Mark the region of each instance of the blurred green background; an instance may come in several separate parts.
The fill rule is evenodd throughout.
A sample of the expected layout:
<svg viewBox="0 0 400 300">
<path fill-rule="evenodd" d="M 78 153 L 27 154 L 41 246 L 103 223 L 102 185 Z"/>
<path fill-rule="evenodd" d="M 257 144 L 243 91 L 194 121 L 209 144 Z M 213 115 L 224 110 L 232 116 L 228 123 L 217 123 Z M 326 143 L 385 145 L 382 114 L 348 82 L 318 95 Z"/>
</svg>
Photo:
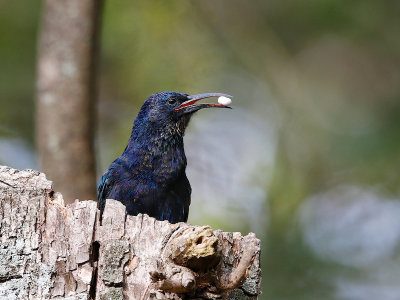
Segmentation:
<svg viewBox="0 0 400 300">
<path fill-rule="evenodd" d="M 185 145 L 188 158 L 188 176 L 194 190 L 189 220 L 192 224 L 206 224 L 229 231 L 254 232 L 262 239 L 263 299 L 317 299 L 400 300 L 400 49 L 400 1 L 346 0 L 255 1 L 225 0 L 123 1 L 106 1 L 104 9 L 97 137 L 98 177 L 124 149 L 135 117 L 142 103 L 151 94 L 165 89 L 188 93 L 223 92 L 234 95 L 232 111 L 204 110 L 193 118 L 185 138 Z M 17 168 L 37 168 L 34 145 L 35 60 L 41 0 L 13 1 L 0 0 L 0 163 Z"/>
</svg>

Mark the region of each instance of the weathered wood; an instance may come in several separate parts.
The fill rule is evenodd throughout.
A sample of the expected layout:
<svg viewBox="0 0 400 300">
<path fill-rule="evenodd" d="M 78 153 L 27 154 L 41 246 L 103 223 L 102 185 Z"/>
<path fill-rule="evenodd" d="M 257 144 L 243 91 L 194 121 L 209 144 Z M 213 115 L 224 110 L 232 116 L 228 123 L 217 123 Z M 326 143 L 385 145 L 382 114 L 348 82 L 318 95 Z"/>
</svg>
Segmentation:
<svg viewBox="0 0 400 300">
<path fill-rule="evenodd" d="M 42 173 L 30 170 L 19 171 L 6 167 L 0 167 L 0 298 L 15 299 L 197 299 L 256 299 L 260 291 L 261 272 L 259 263 L 260 247 L 259 240 L 252 233 L 244 237 L 239 233 L 227 233 L 218 230 L 214 232 L 209 226 L 193 226 L 185 223 L 171 224 L 166 221 L 158 221 L 146 215 L 130 216 L 126 214 L 125 208 L 119 201 L 107 200 L 103 218 L 100 223 L 96 201 L 83 201 L 64 206 L 62 195 L 51 190 L 51 184 Z"/>
</svg>

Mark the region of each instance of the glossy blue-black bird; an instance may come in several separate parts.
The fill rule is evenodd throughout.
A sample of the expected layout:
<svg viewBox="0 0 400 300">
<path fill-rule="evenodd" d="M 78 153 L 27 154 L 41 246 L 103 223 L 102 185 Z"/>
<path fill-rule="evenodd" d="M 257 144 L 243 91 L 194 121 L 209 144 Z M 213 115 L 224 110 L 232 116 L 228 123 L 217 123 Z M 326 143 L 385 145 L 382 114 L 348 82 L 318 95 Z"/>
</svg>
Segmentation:
<svg viewBox="0 0 400 300">
<path fill-rule="evenodd" d="M 172 223 L 187 221 L 191 196 L 191 188 L 185 172 L 187 163 L 184 148 L 183 137 L 190 118 L 195 112 L 203 108 L 214 107 L 229 107 L 225 105 L 209 103 L 197 103 L 198 100 L 211 97 L 225 96 L 231 98 L 228 94 L 212 93 L 193 95 L 167 91 L 151 95 L 144 103 L 134 123 L 129 141 L 124 153 L 111 164 L 101 179 L 98 188 L 98 203 L 101 213 L 104 209 L 106 199 L 114 199 L 123 203 L 126 207 L 128 214 L 133 215 L 140 213 L 145 213 L 159 220 L 167 220 Z"/>
</svg>

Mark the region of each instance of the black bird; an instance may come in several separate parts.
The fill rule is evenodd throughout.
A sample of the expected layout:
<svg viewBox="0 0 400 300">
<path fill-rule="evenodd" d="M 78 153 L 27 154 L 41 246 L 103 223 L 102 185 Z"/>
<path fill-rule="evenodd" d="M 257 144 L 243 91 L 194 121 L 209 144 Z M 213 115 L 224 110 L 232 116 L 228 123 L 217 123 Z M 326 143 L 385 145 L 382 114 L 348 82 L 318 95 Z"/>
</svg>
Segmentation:
<svg viewBox="0 0 400 300">
<path fill-rule="evenodd" d="M 197 110 L 210 107 L 231 108 L 227 105 L 207 103 L 195 103 L 201 99 L 221 96 L 232 98 L 229 94 L 209 93 L 190 96 L 182 93 L 166 91 L 151 95 L 144 103 L 134 123 L 131 135 L 127 146 L 123 154 L 112 163 L 102 177 L 98 187 L 98 203 L 101 214 L 105 208 L 105 199 L 114 199 L 123 203 L 126 207 L 128 214 L 135 215 L 145 213 L 159 220 L 167 220 L 172 223 L 187 222 L 189 207 L 191 200 L 191 187 L 185 172 L 187 163 L 184 148 L 183 137 L 190 118 Z"/>
</svg>

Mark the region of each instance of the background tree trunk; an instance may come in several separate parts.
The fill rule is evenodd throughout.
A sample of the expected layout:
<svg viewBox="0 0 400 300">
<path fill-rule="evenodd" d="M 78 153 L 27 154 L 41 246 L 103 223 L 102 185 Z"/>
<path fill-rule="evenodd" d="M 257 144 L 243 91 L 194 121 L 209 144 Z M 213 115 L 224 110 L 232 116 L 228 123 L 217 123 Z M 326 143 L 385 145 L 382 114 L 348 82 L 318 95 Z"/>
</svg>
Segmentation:
<svg viewBox="0 0 400 300">
<path fill-rule="evenodd" d="M 46 180 L 45 175 L 31 170 L 19 171 L 6 167 L 0 167 L 0 299 L 11 299 L 162 299 L 256 299 L 260 291 L 261 272 L 259 263 L 260 253 L 260 243 L 253 233 L 244 237 L 239 233 L 228 233 L 220 231 L 213 231 L 207 226 L 193 226 L 185 223 L 171 224 L 166 221 L 158 221 L 146 215 L 127 216 L 125 208 L 120 202 L 108 199 L 101 223 L 96 201 L 75 202 L 65 207 L 61 194 L 53 192 L 50 181 Z"/>
<path fill-rule="evenodd" d="M 96 185 L 94 143 L 95 97 L 95 69 L 98 45 L 101 4 L 101 0 L 46 0 L 43 4 L 43 13 L 40 33 L 38 61 L 37 104 L 36 129 L 36 135 L 38 154 L 41 167 L 54 180 L 56 189 L 63 193 L 66 202 L 71 203 L 78 197 L 86 199 L 96 199 Z"/>
</svg>

